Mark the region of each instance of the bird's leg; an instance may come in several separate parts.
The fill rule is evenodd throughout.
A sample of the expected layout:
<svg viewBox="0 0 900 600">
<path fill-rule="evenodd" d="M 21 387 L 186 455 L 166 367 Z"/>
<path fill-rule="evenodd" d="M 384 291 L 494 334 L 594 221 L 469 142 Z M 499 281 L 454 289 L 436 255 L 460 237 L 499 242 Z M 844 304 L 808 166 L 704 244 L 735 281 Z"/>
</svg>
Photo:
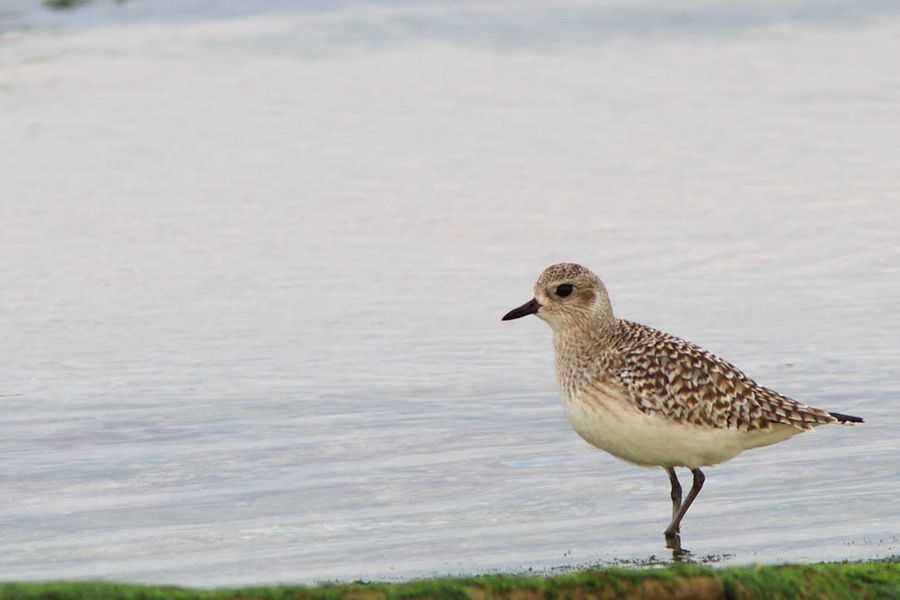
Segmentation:
<svg viewBox="0 0 900 600">
<path fill-rule="evenodd" d="M 666 471 L 669 477 L 671 486 L 672 514 L 673 523 L 676 518 L 681 507 L 682 499 L 682 488 L 673 467 L 666 467 Z M 681 542 L 678 533 L 678 528 L 676 527 L 675 531 L 671 533 L 667 530 L 665 535 L 667 547 L 673 549 L 673 557 L 681 551 Z"/>
<path fill-rule="evenodd" d="M 680 529 L 680 523 L 685 514 L 700 491 L 706 478 L 699 468 L 691 469 L 693 476 L 693 484 L 686 498 L 678 511 L 665 531 L 666 538 L 675 537 Z"/>
<path fill-rule="evenodd" d="M 682 488 L 673 467 L 666 467 L 666 471 L 669 477 L 671 485 L 672 515 L 672 519 L 675 519 L 681 506 L 682 498 Z"/>
</svg>

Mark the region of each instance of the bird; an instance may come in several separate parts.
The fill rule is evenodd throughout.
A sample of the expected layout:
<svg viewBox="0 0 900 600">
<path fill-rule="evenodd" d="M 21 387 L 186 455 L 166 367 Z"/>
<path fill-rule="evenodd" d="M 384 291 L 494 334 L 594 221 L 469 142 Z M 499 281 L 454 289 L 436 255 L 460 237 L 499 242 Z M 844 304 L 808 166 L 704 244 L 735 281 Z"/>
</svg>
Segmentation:
<svg viewBox="0 0 900 600">
<path fill-rule="evenodd" d="M 503 315 L 502 322 L 535 315 L 550 325 L 553 335 L 556 380 L 566 417 L 577 434 L 587 442 L 617 458 L 639 466 L 664 468 L 671 486 L 672 517 L 664 532 L 667 547 L 680 549 L 680 524 L 703 486 L 706 477 L 701 469 L 726 462 L 748 449 L 774 444 L 821 425 L 864 423 L 860 417 L 822 410 L 799 402 L 755 382 L 736 367 L 695 344 L 646 325 L 615 317 L 604 281 L 590 270 L 575 263 L 559 263 L 546 268 L 535 282 L 533 299 Z M 685 499 L 675 468 L 689 468 L 693 483 Z"/>
</svg>

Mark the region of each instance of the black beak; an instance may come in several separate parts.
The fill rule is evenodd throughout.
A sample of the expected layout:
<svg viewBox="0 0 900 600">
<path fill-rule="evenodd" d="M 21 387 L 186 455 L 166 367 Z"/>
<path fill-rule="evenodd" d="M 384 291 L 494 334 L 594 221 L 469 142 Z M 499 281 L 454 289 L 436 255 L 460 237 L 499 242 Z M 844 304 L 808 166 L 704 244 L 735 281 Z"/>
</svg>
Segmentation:
<svg viewBox="0 0 900 600">
<path fill-rule="evenodd" d="M 534 298 L 523 305 L 512 310 L 502 317 L 502 321 L 517 319 L 528 315 L 535 314 L 541 306 L 535 298 Z"/>
</svg>

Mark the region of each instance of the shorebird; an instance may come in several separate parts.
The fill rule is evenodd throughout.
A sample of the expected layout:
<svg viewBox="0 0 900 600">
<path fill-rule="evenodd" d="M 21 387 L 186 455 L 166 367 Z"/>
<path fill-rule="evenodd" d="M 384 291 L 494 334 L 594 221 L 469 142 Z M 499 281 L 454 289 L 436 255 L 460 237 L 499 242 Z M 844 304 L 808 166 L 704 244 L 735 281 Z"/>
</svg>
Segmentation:
<svg viewBox="0 0 900 600">
<path fill-rule="evenodd" d="M 703 486 L 705 477 L 701 469 L 728 461 L 744 450 L 777 443 L 822 424 L 864 422 L 862 418 L 813 408 L 756 383 L 734 366 L 694 344 L 645 325 L 615 317 L 603 281 L 591 271 L 577 264 L 563 263 L 547 267 L 534 285 L 534 298 L 501 318 L 506 321 L 534 314 L 549 324 L 553 331 L 556 378 L 565 413 L 573 429 L 587 442 L 631 464 L 665 468 L 671 485 L 672 518 L 664 533 L 669 547 L 680 548 L 680 523 Z M 692 487 L 684 500 L 675 467 L 687 467 L 693 475 Z"/>
</svg>

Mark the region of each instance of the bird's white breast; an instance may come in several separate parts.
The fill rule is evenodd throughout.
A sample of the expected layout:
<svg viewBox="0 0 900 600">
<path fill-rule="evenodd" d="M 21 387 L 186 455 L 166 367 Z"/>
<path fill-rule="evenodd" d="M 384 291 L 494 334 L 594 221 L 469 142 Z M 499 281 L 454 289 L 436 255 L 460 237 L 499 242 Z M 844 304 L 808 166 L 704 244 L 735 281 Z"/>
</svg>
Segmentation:
<svg viewBox="0 0 900 600">
<path fill-rule="evenodd" d="M 591 444 L 625 461 L 644 466 L 683 467 L 696 468 L 717 464 L 729 460 L 745 449 L 779 442 L 800 431 L 796 428 L 785 425 L 775 425 L 769 430 L 746 431 L 733 428 L 713 428 L 675 422 L 657 414 L 647 414 L 637 409 L 617 387 L 595 383 L 582 390 L 561 389 L 562 400 L 566 415 L 571 425 L 580 436 Z"/>
</svg>

